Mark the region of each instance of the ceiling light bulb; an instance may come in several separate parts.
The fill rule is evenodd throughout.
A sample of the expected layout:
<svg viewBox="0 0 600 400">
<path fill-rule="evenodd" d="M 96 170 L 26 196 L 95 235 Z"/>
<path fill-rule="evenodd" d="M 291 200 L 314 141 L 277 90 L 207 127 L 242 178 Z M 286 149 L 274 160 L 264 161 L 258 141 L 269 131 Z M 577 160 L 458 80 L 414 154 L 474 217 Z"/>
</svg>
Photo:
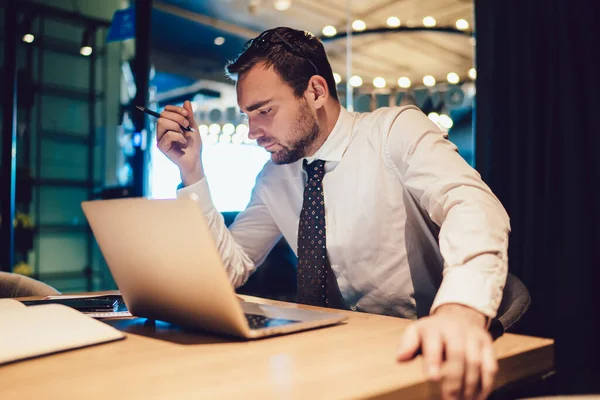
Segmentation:
<svg viewBox="0 0 600 400">
<path fill-rule="evenodd" d="M 352 76 L 349 81 L 350 85 L 354 87 L 360 87 L 363 83 L 363 81 L 361 77 L 356 75 L 354 76 Z"/>
<path fill-rule="evenodd" d="M 226 135 L 232 135 L 235 131 L 235 127 L 234 125 L 230 123 L 227 123 L 223 125 L 222 130 L 223 134 Z"/>
<path fill-rule="evenodd" d="M 207 135 L 209 130 L 207 125 L 203 124 L 199 126 L 199 132 L 202 138 L 203 138 Z"/>
<path fill-rule="evenodd" d="M 26 43 L 31 43 L 33 42 L 35 37 L 34 36 L 33 34 L 27 33 L 22 37 L 22 41 Z"/>
<path fill-rule="evenodd" d="M 411 81 L 409 78 L 405 77 L 402 77 L 398 79 L 398 85 L 402 88 L 409 88 L 411 85 Z"/>
<path fill-rule="evenodd" d="M 375 86 L 377 88 L 383 88 L 386 86 L 386 82 L 384 78 L 382 77 L 375 77 L 373 81 L 373 86 Z"/>
<path fill-rule="evenodd" d="M 435 19 L 433 17 L 429 16 L 428 16 L 424 18 L 423 19 L 423 25 L 426 27 L 435 27 L 437 23 Z"/>
<path fill-rule="evenodd" d="M 87 56 L 91 55 L 92 51 L 92 47 L 88 46 L 83 46 L 85 47 L 81 47 L 80 52 L 81 55 L 86 56 Z"/>
<path fill-rule="evenodd" d="M 247 136 L 249 131 L 249 129 L 247 125 L 243 124 L 239 124 L 238 126 L 237 124 L 236 130 L 235 130 L 237 134 L 239 134 L 243 136 Z"/>
<path fill-rule="evenodd" d="M 221 129 L 220 125 L 215 123 L 216 124 L 211 124 L 209 127 L 209 135 L 217 135 L 220 133 Z"/>
<path fill-rule="evenodd" d="M 236 134 L 232 136 L 231 141 L 233 144 L 238 145 L 242 144 L 244 140 L 244 139 L 241 135 L 237 134 Z"/>
<path fill-rule="evenodd" d="M 335 27 L 330 25 L 326 26 L 325 26 L 322 31 L 323 35 L 327 36 L 328 37 L 332 37 L 336 35 L 337 33 L 337 31 Z"/>
<path fill-rule="evenodd" d="M 434 112 L 430 112 L 428 115 L 428 118 L 435 123 L 438 124 L 440 119 L 440 115 L 438 113 Z"/>
<path fill-rule="evenodd" d="M 453 120 L 447 115 L 445 114 L 441 114 L 439 117 L 439 125 L 444 128 L 447 129 L 448 129 L 452 128 L 453 124 Z"/>
<path fill-rule="evenodd" d="M 425 77 L 424 75 L 423 81 L 424 85 L 430 87 L 434 86 L 436 83 L 436 81 L 434 77 L 430 75 L 426 75 Z"/>
<path fill-rule="evenodd" d="M 360 20 L 355 20 L 352 24 L 352 28 L 356 31 L 364 31 L 366 28 L 366 24 L 364 21 Z"/>
<path fill-rule="evenodd" d="M 400 19 L 394 16 L 392 16 L 387 19 L 387 25 L 390 27 L 398 27 L 402 24 L 401 23 Z"/>
<path fill-rule="evenodd" d="M 291 7 L 291 0 L 274 0 L 273 3 L 274 8 L 279 11 L 285 11 Z"/>
<path fill-rule="evenodd" d="M 447 74 L 447 81 L 452 84 L 456 84 L 459 83 L 460 79 L 460 78 L 457 73 L 451 72 Z"/>
<path fill-rule="evenodd" d="M 469 27 L 469 23 L 464 19 L 458 19 L 455 24 L 456 28 L 460 30 L 467 30 Z"/>
</svg>

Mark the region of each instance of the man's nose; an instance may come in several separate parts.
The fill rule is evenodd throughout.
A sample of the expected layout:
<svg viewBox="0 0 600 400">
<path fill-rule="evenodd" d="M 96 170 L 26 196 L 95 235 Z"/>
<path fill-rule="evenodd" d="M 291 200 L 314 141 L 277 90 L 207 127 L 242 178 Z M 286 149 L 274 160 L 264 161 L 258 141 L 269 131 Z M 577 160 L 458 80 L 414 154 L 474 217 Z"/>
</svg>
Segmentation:
<svg viewBox="0 0 600 400">
<path fill-rule="evenodd" d="M 249 126 L 248 138 L 251 140 L 255 140 L 263 136 L 264 136 L 264 132 L 261 128 L 256 126 L 257 125 L 249 123 L 248 122 Z"/>
</svg>

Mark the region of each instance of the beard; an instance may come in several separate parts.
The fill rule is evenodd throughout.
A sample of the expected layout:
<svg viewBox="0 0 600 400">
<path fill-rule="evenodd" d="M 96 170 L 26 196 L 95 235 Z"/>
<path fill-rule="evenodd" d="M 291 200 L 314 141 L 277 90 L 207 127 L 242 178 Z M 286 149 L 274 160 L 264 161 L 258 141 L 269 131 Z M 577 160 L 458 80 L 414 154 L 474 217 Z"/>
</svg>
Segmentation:
<svg viewBox="0 0 600 400">
<path fill-rule="evenodd" d="M 320 130 L 316 118 L 311 112 L 306 99 L 303 99 L 300 109 L 298 118 L 291 132 L 293 140 L 289 145 L 278 144 L 280 149 L 272 153 L 271 157 L 273 162 L 277 165 L 294 163 L 304 157 L 309 149 L 319 136 Z"/>
</svg>

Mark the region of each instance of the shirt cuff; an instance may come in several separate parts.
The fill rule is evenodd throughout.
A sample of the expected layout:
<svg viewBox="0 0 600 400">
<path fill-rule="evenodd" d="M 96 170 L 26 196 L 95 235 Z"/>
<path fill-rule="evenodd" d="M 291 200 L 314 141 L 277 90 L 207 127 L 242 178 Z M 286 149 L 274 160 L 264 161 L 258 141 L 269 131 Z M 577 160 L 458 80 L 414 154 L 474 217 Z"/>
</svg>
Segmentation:
<svg viewBox="0 0 600 400">
<path fill-rule="evenodd" d="M 496 256 L 488 255 L 482 255 L 465 265 L 448 268 L 444 271 L 444 276 L 430 311 L 430 315 L 439 307 L 444 304 L 459 304 L 467 306 L 481 312 L 486 318 L 487 323 L 496 316 L 499 307 L 502 299 L 503 288 L 506 280 L 506 274 L 500 271 L 489 271 L 489 265 L 497 265 L 500 261 Z M 487 272 L 473 271 L 476 269 L 482 269 Z"/>
<path fill-rule="evenodd" d="M 204 214 L 207 215 L 215 210 L 214 204 L 211 197 L 206 176 L 199 181 L 191 185 L 182 188 L 177 190 L 176 195 L 178 199 L 185 198 L 191 198 L 197 203 Z"/>
</svg>

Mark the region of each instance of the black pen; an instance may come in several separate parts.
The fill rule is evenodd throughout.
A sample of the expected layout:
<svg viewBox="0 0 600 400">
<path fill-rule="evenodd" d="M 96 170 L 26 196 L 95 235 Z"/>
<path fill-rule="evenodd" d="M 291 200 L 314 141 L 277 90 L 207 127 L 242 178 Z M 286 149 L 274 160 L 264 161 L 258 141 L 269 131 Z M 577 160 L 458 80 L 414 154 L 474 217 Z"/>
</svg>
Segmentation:
<svg viewBox="0 0 600 400">
<path fill-rule="evenodd" d="M 160 114 L 154 111 L 153 111 L 141 106 L 136 106 L 136 108 L 145 113 L 154 117 L 159 118 L 160 118 Z M 182 128 L 183 129 L 190 132 L 194 132 L 196 131 L 192 128 L 188 126 L 188 127 L 181 126 Z"/>
</svg>

